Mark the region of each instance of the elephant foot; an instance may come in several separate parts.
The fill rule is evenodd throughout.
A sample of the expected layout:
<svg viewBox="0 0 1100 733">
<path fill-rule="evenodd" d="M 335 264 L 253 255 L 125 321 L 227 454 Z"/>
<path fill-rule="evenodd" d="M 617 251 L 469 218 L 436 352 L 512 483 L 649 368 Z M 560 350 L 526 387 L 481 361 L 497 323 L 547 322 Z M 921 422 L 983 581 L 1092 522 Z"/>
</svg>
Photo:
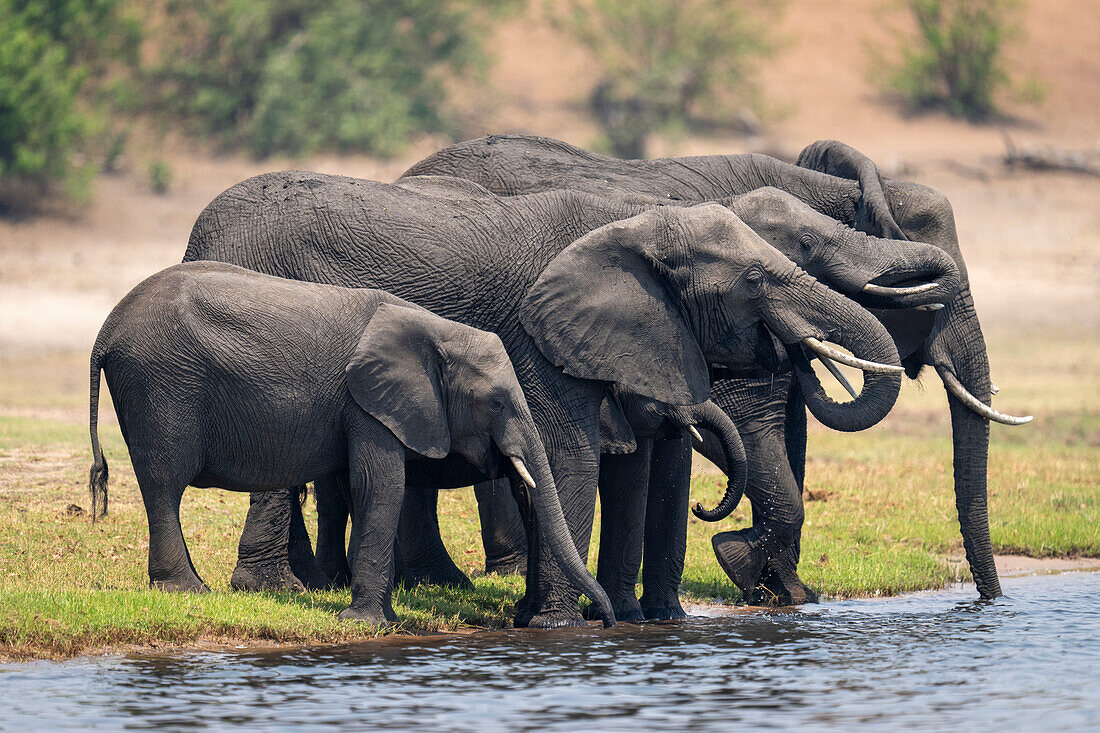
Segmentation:
<svg viewBox="0 0 1100 733">
<path fill-rule="evenodd" d="M 525 575 L 527 568 L 527 555 L 525 553 L 496 558 L 486 559 L 485 574 L 513 575 Z"/>
<path fill-rule="evenodd" d="M 452 563 L 418 567 L 404 566 L 395 570 L 395 583 L 400 583 L 409 588 L 422 584 L 445 586 L 467 589 L 472 588 L 473 584 L 467 576 Z"/>
<path fill-rule="evenodd" d="M 649 605 L 643 604 L 642 609 L 645 619 L 654 621 L 661 620 L 673 620 L 687 618 L 687 614 L 683 609 L 678 599 L 673 602 L 664 602 L 659 604 Z"/>
<path fill-rule="evenodd" d="M 791 606 L 818 602 L 818 596 L 803 584 L 792 563 L 784 562 L 781 554 L 780 558 L 773 558 L 761 580 L 751 600 L 753 605 Z"/>
<path fill-rule="evenodd" d="M 203 594 L 211 591 L 197 576 L 191 575 L 189 576 L 183 576 L 159 578 L 150 578 L 150 588 L 169 592 L 186 592 Z"/>
<path fill-rule="evenodd" d="M 750 600 L 764 570 L 767 560 L 765 553 L 757 540 L 757 533 L 750 529 L 719 533 L 712 538 L 712 546 L 718 563 L 741 592 L 746 602 Z"/>
<path fill-rule="evenodd" d="M 616 620 L 620 622 L 637 622 L 644 621 L 646 617 L 636 597 L 619 601 L 612 598 L 612 607 Z M 582 617 L 586 620 L 601 620 L 601 619 L 594 604 L 589 604 L 581 609 Z"/>
<path fill-rule="evenodd" d="M 380 608 L 359 608 L 352 606 L 342 611 L 338 614 L 338 618 L 343 621 L 354 621 L 369 624 L 374 626 L 383 627 L 391 623 Z"/>
<path fill-rule="evenodd" d="M 307 588 L 291 569 L 290 564 L 285 560 L 267 563 L 254 563 L 238 564 L 235 568 L 231 577 L 230 585 L 233 590 L 254 592 L 259 591 L 287 591 L 302 592 Z"/>
<path fill-rule="evenodd" d="M 578 610 L 574 612 L 556 611 L 542 611 L 525 618 L 517 615 L 514 622 L 515 628 L 527 628 L 550 629 L 573 627 L 587 627 L 587 622 Z"/>
</svg>

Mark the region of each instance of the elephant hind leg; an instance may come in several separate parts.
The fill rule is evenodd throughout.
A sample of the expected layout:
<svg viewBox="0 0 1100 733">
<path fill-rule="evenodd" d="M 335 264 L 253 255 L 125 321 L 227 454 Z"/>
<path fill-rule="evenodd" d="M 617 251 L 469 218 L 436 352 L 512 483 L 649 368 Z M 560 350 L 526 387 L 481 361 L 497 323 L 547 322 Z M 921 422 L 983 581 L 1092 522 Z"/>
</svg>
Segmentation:
<svg viewBox="0 0 1100 733">
<path fill-rule="evenodd" d="M 292 570 L 289 560 L 288 551 L 292 515 L 295 511 L 301 514 L 298 499 L 300 486 L 276 491 L 250 493 L 250 505 L 238 547 L 238 560 L 230 581 L 233 590 L 251 591 L 280 590 L 303 591 L 305 586 Z"/>
<path fill-rule="evenodd" d="M 133 464 L 145 507 L 149 526 L 149 544 L 148 573 L 151 587 L 171 591 L 208 592 L 209 588 L 201 580 L 190 557 L 180 523 L 180 505 L 185 488 L 197 471 L 189 471 L 143 459 L 142 450 L 132 450 Z"/>
<path fill-rule="evenodd" d="M 408 487 L 405 493 L 398 528 L 395 550 L 395 581 L 409 587 L 424 583 L 434 585 L 443 585 L 461 588 L 472 588 L 472 582 L 454 563 L 442 540 L 438 519 L 438 490 L 419 487 Z"/>
</svg>

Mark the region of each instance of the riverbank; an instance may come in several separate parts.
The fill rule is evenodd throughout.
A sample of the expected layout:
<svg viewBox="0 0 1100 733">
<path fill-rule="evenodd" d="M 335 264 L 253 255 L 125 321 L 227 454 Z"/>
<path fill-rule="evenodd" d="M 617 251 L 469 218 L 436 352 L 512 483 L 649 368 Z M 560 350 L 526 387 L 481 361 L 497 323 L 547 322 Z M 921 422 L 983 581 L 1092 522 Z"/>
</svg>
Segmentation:
<svg viewBox="0 0 1100 733">
<path fill-rule="evenodd" d="M 471 593 L 433 588 L 398 589 L 394 602 L 402 623 L 384 632 L 335 620 L 349 599 L 347 592 L 239 594 L 228 590 L 248 496 L 215 490 L 189 490 L 183 499 L 182 524 L 197 568 L 214 592 L 203 596 L 166 594 L 146 588 L 147 527 L 140 497 L 108 399 L 104 398 L 100 431 L 110 468 L 111 515 L 94 526 L 87 515 L 86 355 L 74 352 L 0 359 L 0 653 L 4 658 L 57 657 L 132 650 L 342 643 L 379 635 L 448 633 L 508 626 L 524 584 L 520 577 L 483 577 L 477 508 L 470 489 L 443 493 L 440 510 L 444 537 L 458 565 L 475 580 Z M 896 410 L 880 426 L 853 436 L 811 427 L 801 575 L 824 598 L 879 596 L 946 587 L 967 578 L 951 492 L 950 433 L 941 386 L 928 381 L 906 384 Z M 1046 335 L 1043 340 L 991 337 L 991 355 L 1007 409 L 1023 407 L 1039 417 L 1023 428 L 993 427 L 989 469 L 991 532 L 998 553 L 1029 556 L 1028 573 L 1063 567 L 1072 558 L 1100 558 L 1099 500 L 1093 473 L 1100 460 L 1100 418 L 1095 409 L 1095 370 L 1087 345 Z M 713 559 L 709 537 L 750 523 L 747 501 L 725 521 L 710 525 L 692 518 L 682 593 L 684 604 L 736 604 L 740 596 Z M 693 479 L 692 500 L 714 503 L 722 493 L 722 479 L 701 467 Z M 593 569 L 600 550 L 594 538 L 590 553 Z M 313 521 L 313 502 L 307 504 L 307 525 Z M 1001 570 L 1024 565 L 1017 557 Z"/>
</svg>

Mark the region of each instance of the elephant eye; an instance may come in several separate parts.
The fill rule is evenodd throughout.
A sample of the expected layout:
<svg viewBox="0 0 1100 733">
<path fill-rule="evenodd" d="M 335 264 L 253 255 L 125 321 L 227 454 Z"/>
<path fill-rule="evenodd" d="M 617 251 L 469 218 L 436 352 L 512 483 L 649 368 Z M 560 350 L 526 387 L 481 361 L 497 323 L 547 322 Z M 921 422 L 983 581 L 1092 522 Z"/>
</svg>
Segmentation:
<svg viewBox="0 0 1100 733">
<path fill-rule="evenodd" d="M 504 402 L 499 396 L 495 396 L 490 399 L 490 408 L 494 413 L 498 414 L 504 411 Z"/>
<path fill-rule="evenodd" d="M 800 236 L 799 240 L 801 247 L 804 251 L 808 251 L 812 249 L 814 244 L 814 237 L 809 233 L 804 233 Z"/>
<path fill-rule="evenodd" d="M 761 289 L 764 279 L 763 273 L 758 269 L 755 268 L 746 273 L 745 280 L 748 285 L 750 290 L 755 294 Z"/>
</svg>

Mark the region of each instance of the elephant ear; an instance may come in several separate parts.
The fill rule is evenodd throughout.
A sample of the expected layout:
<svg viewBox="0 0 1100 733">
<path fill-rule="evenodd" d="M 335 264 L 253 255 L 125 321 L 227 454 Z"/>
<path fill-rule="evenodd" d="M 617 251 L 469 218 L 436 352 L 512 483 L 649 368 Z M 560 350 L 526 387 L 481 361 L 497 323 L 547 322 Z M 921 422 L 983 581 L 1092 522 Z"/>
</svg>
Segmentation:
<svg viewBox="0 0 1100 733">
<path fill-rule="evenodd" d="M 444 336 L 441 318 L 424 310 L 382 303 L 365 329 L 346 369 L 347 384 L 353 397 L 362 409 L 388 427 L 405 446 L 419 454 L 435 459 L 444 458 L 450 451 L 451 436 L 448 423 L 439 345 Z"/>
<path fill-rule="evenodd" d="M 601 452 L 607 454 L 626 454 L 634 452 L 637 448 L 637 441 L 633 430 L 619 402 L 612 389 L 608 389 L 600 406 L 600 440 Z"/>
<path fill-rule="evenodd" d="M 695 336 L 678 307 L 657 257 L 658 233 L 669 226 L 657 210 L 603 226 L 578 239 L 555 257 L 530 289 L 521 307 L 520 321 L 545 357 L 573 377 L 614 382 L 628 391 L 672 404 L 695 404 L 708 398 L 710 384 L 706 361 Z"/>
</svg>

